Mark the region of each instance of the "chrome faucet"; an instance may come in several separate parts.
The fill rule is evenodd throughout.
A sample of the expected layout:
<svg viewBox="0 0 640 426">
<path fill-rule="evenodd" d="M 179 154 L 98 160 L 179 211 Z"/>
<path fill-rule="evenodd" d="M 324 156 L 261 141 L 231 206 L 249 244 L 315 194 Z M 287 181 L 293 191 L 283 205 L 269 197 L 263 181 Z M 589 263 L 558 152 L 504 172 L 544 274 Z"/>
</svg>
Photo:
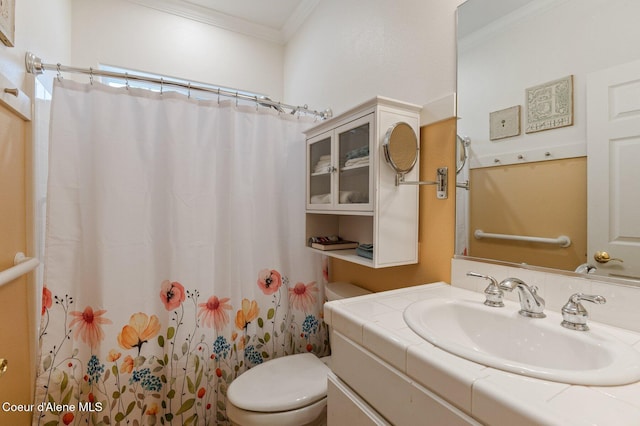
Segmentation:
<svg viewBox="0 0 640 426">
<path fill-rule="evenodd" d="M 602 296 L 596 295 L 588 295 L 581 293 L 577 293 L 570 296 L 569 301 L 562 307 L 561 312 L 563 317 L 562 326 L 573 330 L 583 331 L 587 331 L 589 328 L 587 324 L 588 313 L 587 311 L 580 302 L 582 299 L 593 303 L 602 304 L 606 303 L 606 299 Z"/>
<path fill-rule="evenodd" d="M 498 284 L 499 289 L 511 292 L 516 289 L 518 293 L 521 307 L 519 314 L 531 318 L 542 318 L 546 317 L 543 311 L 545 307 L 545 300 L 537 294 L 538 288 L 535 286 L 529 286 L 523 281 L 517 278 L 507 278 Z"/>
<path fill-rule="evenodd" d="M 488 306 L 495 307 L 504 307 L 503 298 L 504 292 L 498 287 L 498 283 L 496 279 L 490 276 L 477 273 L 473 272 L 469 272 L 465 275 L 469 276 L 487 279 L 491 283 L 485 288 L 484 292 L 486 297 L 484 304 Z"/>
</svg>

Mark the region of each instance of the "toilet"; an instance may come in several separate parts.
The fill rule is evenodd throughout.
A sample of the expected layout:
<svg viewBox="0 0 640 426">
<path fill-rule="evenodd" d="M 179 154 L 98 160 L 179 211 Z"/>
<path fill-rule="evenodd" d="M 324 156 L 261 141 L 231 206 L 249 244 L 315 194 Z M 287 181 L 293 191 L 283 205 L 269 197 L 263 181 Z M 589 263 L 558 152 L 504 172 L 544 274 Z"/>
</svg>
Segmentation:
<svg viewBox="0 0 640 426">
<path fill-rule="evenodd" d="M 327 384 L 327 376 L 330 371 L 328 364 L 331 356 L 320 359 L 312 353 L 302 353 L 273 359 L 250 369 L 233 381 L 227 390 L 227 415 L 232 425 L 243 426 L 319 426 L 326 425 Z M 369 291 L 349 283 L 337 282 L 325 285 L 325 300 L 329 301 L 370 294 Z"/>
</svg>

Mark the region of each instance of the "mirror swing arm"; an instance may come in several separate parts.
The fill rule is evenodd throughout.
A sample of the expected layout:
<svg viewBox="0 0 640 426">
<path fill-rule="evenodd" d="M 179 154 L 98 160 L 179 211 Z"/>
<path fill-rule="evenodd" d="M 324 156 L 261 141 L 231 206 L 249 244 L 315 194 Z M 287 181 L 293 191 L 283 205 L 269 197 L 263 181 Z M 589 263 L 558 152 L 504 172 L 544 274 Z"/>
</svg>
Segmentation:
<svg viewBox="0 0 640 426">
<path fill-rule="evenodd" d="M 448 167 L 438 167 L 436 173 L 436 181 L 404 181 L 404 173 L 396 173 L 396 186 L 403 185 L 436 185 L 436 195 L 437 199 L 448 199 L 448 185 L 447 181 L 448 177 Z"/>
<path fill-rule="evenodd" d="M 448 199 L 448 167 L 438 167 L 435 181 L 405 181 L 405 174 L 411 171 L 417 162 L 419 150 L 418 141 L 416 134 L 412 127 L 407 122 L 397 122 L 390 127 L 387 131 L 382 145 L 385 159 L 387 163 L 395 172 L 395 185 L 437 185 L 437 199 Z"/>
</svg>

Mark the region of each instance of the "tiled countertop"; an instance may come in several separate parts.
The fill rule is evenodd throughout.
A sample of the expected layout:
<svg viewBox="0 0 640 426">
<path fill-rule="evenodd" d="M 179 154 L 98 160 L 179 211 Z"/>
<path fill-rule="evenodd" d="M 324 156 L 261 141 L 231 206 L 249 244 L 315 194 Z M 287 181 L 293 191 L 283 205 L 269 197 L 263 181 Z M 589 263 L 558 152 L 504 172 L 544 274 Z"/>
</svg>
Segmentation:
<svg viewBox="0 0 640 426">
<path fill-rule="evenodd" d="M 451 297 L 481 301 L 485 300 L 483 294 L 454 287 L 444 283 L 434 283 L 325 303 L 325 322 L 354 342 L 362 346 L 417 382 L 439 395 L 481 422 L 495 426 L 536 424 L 555 425 L 640 425 L 640 382 L 623 386 L 601 387 L 577 386 L 531 378 L 498 370 L 457 357 L 434 346 L 413 332 L 403 320 L 403 311 L 411 303 L 433 297 Z M 640 351 L 640 333 L 633 332 L 590 321 L 591 329 L 606 331 Z M 505 309 L 519 310 L 519 304 L 505 300 Z"/>
</svg>

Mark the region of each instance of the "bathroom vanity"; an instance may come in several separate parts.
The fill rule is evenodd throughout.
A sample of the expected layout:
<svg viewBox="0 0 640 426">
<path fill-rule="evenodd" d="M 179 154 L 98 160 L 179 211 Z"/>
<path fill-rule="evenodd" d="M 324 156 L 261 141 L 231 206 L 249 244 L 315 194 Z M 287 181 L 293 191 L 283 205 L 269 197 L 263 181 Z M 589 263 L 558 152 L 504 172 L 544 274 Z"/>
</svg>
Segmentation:
<svg viewBox="0 0 640 426">
<path fill-rule="evenodd" d="M 587 279 L 561 277 L 513 268 L 496 269 L 492 266 L 454 259 L 452 279 L 454 285 L 436 283 L 385 292 L 327 303 L 325 307 L 325 320 L 332 328 L 332 374 L 329 384 L 328 418 L 330 425 L 345 424 L 345 419 L 352 425 L 431 425 L 489 424 L 498 426 L 543 424 L 550 425 L 631 425 L 640 423 L 640 382 L 611 386 L 571 384 L 520 375 L 474 362 L 441 349 L 418 335 L 408 326 L 403 316 L 406 308 L 417 302 L 436 299 L 456 300 L 483 306 L 485 281 L 465 277 L 468 268 L 492 268 L 499 279 L 507 278 L 505 273 L 519 274 L 540 287 L 540 292 L 548 301 L 546 309 L 548 324 L 556 324 L 561 333 L 591 333 L 609 336 L 640 352 L 640 333 L 599 322 L 615 323 L 621 314 L 625 291 L 623 287 L 610 288 Z M 559 308 L 572 291 L 604 293 L 608 300 L 606 305 L 586 305 L 593 317 L 589 321 L 592 332 L 565 330 L 560 324 Z M 503 308 L 484 307 L 489 310 L 498 309 L 518 315 L 519 304 L 510 293 Z M 568 286 L 552 281 L 571 280 Z M 606 310 L 617 310 L 617 313 L 601 314 Z M 525 321 L 541 321 L 529 318 Z"/>
</svg>

